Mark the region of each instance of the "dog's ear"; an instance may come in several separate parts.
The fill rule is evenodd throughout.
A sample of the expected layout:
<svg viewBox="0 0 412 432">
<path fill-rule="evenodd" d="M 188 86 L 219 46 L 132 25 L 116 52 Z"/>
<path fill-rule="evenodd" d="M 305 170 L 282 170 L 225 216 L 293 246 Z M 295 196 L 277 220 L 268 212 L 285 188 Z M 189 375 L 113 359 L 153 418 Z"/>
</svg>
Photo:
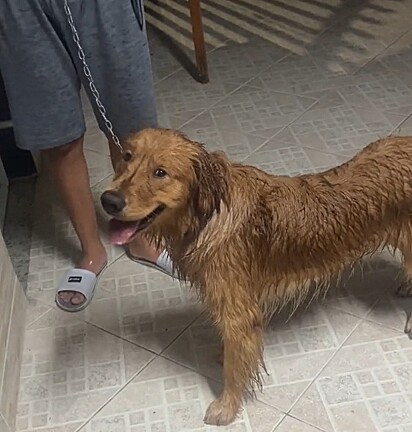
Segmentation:
<svg viewBox="0 0 412 432">
<path fill-rule="evenodd" d="M 199 152 L 194 162 L 195 181 L 192 192 L 192 205 L 195 216 L 197 216 L 202 225 L 205 225 L 212 216 L 215 211 L 219 213 L 222 202 L 228 205 L 229 195 L 229 174 L 228 163 L 225 156 L 218 153 L 209 153 L 201 146 Z"/>
</svg>

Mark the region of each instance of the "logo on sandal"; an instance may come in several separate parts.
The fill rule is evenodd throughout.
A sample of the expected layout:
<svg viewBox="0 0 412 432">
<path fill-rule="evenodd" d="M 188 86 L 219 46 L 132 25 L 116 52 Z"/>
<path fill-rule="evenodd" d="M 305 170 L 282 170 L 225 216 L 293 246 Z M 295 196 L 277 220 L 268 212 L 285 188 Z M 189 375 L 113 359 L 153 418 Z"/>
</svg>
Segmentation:
<svg viewBox="0 0 412 432">
<path fill-rule="evenodd" d="M 71 283 L 80 283 L 82 281 L 82 277 L 80 276 L 72 276 L 68 278 L 68 282 Z"/>
</svg>

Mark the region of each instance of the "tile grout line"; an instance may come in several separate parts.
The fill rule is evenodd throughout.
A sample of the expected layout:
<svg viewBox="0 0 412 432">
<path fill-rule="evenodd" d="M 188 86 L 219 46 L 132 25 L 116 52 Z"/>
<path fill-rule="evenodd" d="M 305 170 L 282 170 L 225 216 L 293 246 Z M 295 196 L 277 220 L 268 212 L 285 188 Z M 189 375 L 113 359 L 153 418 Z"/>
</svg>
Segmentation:
<svg viewBox="0 0 412 432">
<path fill-rule="evenodd" d="M 96 409 L 94 413 L 77 428 L 74 432 L 79 432 L 101 411 L 116 397 L 139 375 L 157 359 L 159 357 L 156 355 L 151 359 L 140 369 L 133 376 L 127 380 L 125 384 L 120 387 L 107 401 L 98 408 Z"/>
<path fill-rule="evenodd" d="M 334 432 L 336 431 L 337 432 L 338 430 L 336 423 L 335 425 L 335 420 L 331 414 L 331 409 L 327 405 L 325 395 L 318 391 L 317 384 L 314 380 L 313 384 L 318 392 L 320 400 L 325 411 L 328 420 Z"/>
<path fill-rule="evenodd" d="M 158 357 L 169 362 L 173 363 L 178 366 L 188 371 L 204 378 L 207 380 L 212 381 L 218 384 L 223 385 L 223 381 L 216 378 L 211 377 L 202 372 L 191 367 L 183 364 L 179 362 L 178 361 L 164 356 L 159 354 L 159 356 Z M 272 406 L 265 404 L 271 408 L 275 408 L 276 407 L 271 407 Z M 278 410 L 282 412 L 284 411 Z"/>
<path fill-rule="evenodd" d="M 157 356 L 161 356 L 164 358 L 168 359 L 167 357 L 163 357 L 162 354 L 186 331 L 193 323 L 197 321 L 204 312 L 202 312 L 188 324 L 187 324 L 169 344 L 159 352 L 157 352 L 138 343 L 130 340 L 124 337 L 104 328 L 99 326 L 99 325 L 87 320 L 88 319 L 83 319 L 79 318 L 79 320 L 118 339 L 122 339 L 121 340 L 151 353 Z"/>
<path fill-rule="evenodd" d="M 296 416 L 288 414 L 286 414 L 282 420 L 271 432 L 276 432 L 276 429 L 280 427 L 283 422 L 288 418 L 291 418 L 299 422 L 307 425 L 321 432 L 329 432 L 324 429 L 316 425 L 309 422 L 303 420 Z"/>
<path fill-rule="evenodd" d="M 136 346 L 157 356 L 161 356 L 164 358 L 169 359 L 161 355 L 178 339 L 206 312 L 202 311 L 194 318 L 168 343 L 159 353 L 136 342 L 132 341 L 128 339 L 123 336 L 116 334 L 92 322 L 87 319 L 79 319 L 82 321 L 104 332 L 131 344 Z M 124 254 L 122 254 L 119 258 L 114 261 L 118 261 Z"/>
<path fill-rule="evenodd" d="M 282 128 L 272 136 L 270 137 L 252 152 L 241 160 L 241 164 L 244 162 L 250 157 L 265 146 L 269 141 L 288 128 L 301 118 L 306 113 L 316 106 L 319 102 L 318 98 L 314 103 L 303 112 L 298 117 Z M 300 146 L 307 149 L 318 151 L 325 154 L 341 157 L 344 155 L 338 153 L 321 150 L 307 146 Z M 412 31 L 412 27 L 400 36 L 387 47 L 374 57 L 377 57 L 409 32 Z M 391 134 L 403 124 L 412 114 L 411 112 L 393 128 Z M 286 94 L 291 94 L 296 97 L 300 97 L 310 99 L 314 99 L 316 98 L 299 93 L 290 93 L 286 92 Z M 257 78 L 267 72 L 269 68 L 261 72 L 253 78 L 252 78 L 242 85 L 242 87 L 254 79 Z M 345 77 L 354 77 L 365 65 L 350 74 L 345 73 Z M 287 54 L 276 62 L 275 64 L 281 62 L 293 54 Z M 351 104 L 342 96 L 341 96 L 346 103 L 350 106 L 360 108 L 364 107 Z M 395 113 L 388 111 L 383 111 L 383 113 L 393 114 L 401 116 L 401 114 Z M 316 64 L 312 56 L 308 53 L 308 57 Z M 265 90 L 263 86 L 261 90 Z M 228 96 L 232 94 L 233 93 L 229 93 Z M 238 87 L 235 91 L 239 90 Z M 369 60 L 373 62 L 373 59 Z M 266 89 L 270 91 L 274 90 Z M 197 115 L 203 114 L 203 112 Z M 207 112 L 210 108 L 206 110 Z"/>
<path fill-rule="evenodd" d="M 347 160 L 351 159 L 354 156 L 349 156 L 343 153 L 336 152 L 332 151 L 327 151 L 306 145 L 302 145 L 292 130 L 289 130 L 297 141 L 298 147 L 309 150 L 315 151 L 327 155 L 343 158 Z M 387 134 L 385 136 L 391 136 L 400 128 L 405 121 L 412 117 L 412 111 L 402 120 Z M 284 128 L 289 128 L 302 116 L 314 107 L 315 103 L 314 105 L 310 107 L 300 116 L 291 123 Z M 361 106 L 354 105 L 346 101 L 346 99 L 342 96 L 341 96 L 346 103 L 350 106 L 357 108 L 364 108 Z M 377 110 L 383 113 L 393 114 L 401 117 L 401 115 L 399 114 L 386 111 Z M 358 149 L 354 149 L 356 154 L 361 151 L 364 147 Z M 275 137 L 285 129 L 283 129 L 269 139 L 271 139 Z M 263 145 L 267 144 L 267 142 L 255 150 L 255 151 L 260 150 Z M 249 157 L 256 152 L 252 152 L 245 160 Z M 384 135 L 380 138 L 379 134 L 377 139 L 384 138 Z"/>
<path fill-rule="evenodd" d="M 398 133 L 398 129 L 400 134 L 401 133 L 401 129 L 403 124 L 412 117 L 412 112 L 410 112 L 398 125 L 394 127 L 389 135 L 390 136 L 391 136 Z"/>
<path fill-rule="evenodd" d="M 393 331 L 399 333 L 399 336 L 405 335 L 405 332 L 395 327 L 390 326 L 389 324 L 385 324 L 374 320 L 375 319 L 369 318 L 369 313 L 364 319 L 365 322 L 373 324 Z M 370 314 L 372 312 L 371 310 Z"/>
<path fill-rule="evenodd" d="M 270 432 L 274 432 L 278 429 L 288 416 L 286 413 L 282 412 L 283 414 L 283 415 L 279 421 L 278 421 Z"/>
<path fill-rule="evenodd" d="M 302 96 L 307 99 L 313 99 L 314 101 L 307 109 L 302 112 L 299 116 L 289 123 L 283 127 L 273 135 L 270 137 L 259 146 L 247 156 L 239 162 L 244 163 L 249 158 L 264 147 L 270 140 L 274 138 L 279 134 L 284 131 L 288 128 L 295 122 L 297 121 L 305 114 L 320 102 L 316 99 Z M 297 95 L 293 95 L 296 97 L 303 97 L 301 96 Z M 266 89 L 261 89 L 264 90 Z M 286 93 L 289 94 L 291 93 Z"/>
<path fill-rule="evenodd" d="M 361 318 L 354 328 L 344 340 L 341 344 L 323 366 L 313 379 L 298 397 L 292 405 L 286 414 L 293 417 L 290 413 L 299 401 L 312 385 L 314 385 L 321 374 L 336 356 L 340 351 L 347 341 L 359 327 L 362 323 L 366 322 L 370 322 L 379 327 L 389 328 L 384 325 L 368 319 L 368 317 L 373 310 L 376 305 L 384 295 L 383 293 L 382 295 L 378 297 L 367 313 L 364 318 Z M 320 395 L 323 404 L 329 420 L 332 426 L 337 431 L 332 418 L 330 417 L 323 400 L 322 395 Z M 362 344 L 356 344 L 357 346 L 366 344 L 371 342 L 370 341 Z M 404 334 L 398 330 L 397 331 L 400 335 Z"/>
<path fill-rule="evenodd" d="M 0 420 L 2 419 L 5 425 L 9 432 L 13 432 L 12 429 L 8 423 L 6 419 L 2 413 L 0 411 Z"/>
<path fill-rule="evenodd" d="M 198 318 L 206 312 L 201 312 L 201 314 L 197 317 L 181 331 L 177 337 L 165 348 L 158 354 L 150 350 L 142 348 L 154 354 L 154 357 L 150 360 L 136 373 L 101 406 L 77 429 L 73 432 L 80 432 L 95 416 L 127 387 L 138 376 L 152 364 L 156 360 L 160 358 L 175 364 L 190 372 L 203 377 L 208 380 L 214 381 L 216 383 L 221 384 L 221 382 L 215 379 L 211 378 L 176 361 L 172 359 L 163 356 L 162 353 L 184 333 Z"/>
<path fill-rule="evenodd" d="M 188 329 L 206 313 L 205 311 L 201 311 L 198 316 L 194 318 L 191 322 L 184 327 L 181 331 L 165 348 L 160 351 L 159 356 L 162 356 L 164 359 L 163 355 L 167 349 L 169 349 L 173 343 L 177 341 Z"/>
<path fill-rule="evenodd" d="M 86 319 L 84 320 L 80 320 L 86 324 L 114 337 L 114 338 L 122 340 L 122 341 L 135 346 L 136 347 L 156 356 L 159 356 L 159 353 L 149 348 L 143 346 L 124 337 L 125 336 L 118 335 L 91 322 Z"/>
<path fill-rule="evenodd" d="M 223 381 L 213 377 L 211 377 L 201 371 L 168 357 L 164 355 L 165 351 L 178 339 L 198 320 L 207 312 L 203 311 L 186 326 L 163 350 L 158 354 L 148 349 L 135 344 L 141 348 L 154 354 L 154 357 L 144 366 L 130 379 L 107 401 L 90 416 L 88 420 L 83 423 L 75 432 L 79 432 L 107 405 L 127 387 L 131 382 L 154 362 L 155 360 L 160 358 L 167 361 L 175 364 L 188 371 L 204 378 L 209 381 L 212 381 L 218 384 L 222 385 Z M 283 416 L 279 421 L 275 427 L 276 428 L 281 424 L 282 420 L 288 416 L 286 412 L 257 398 L 255 400 L 269 408 L 274 409 L 283 414 Z M 90 323 L 87 323 L 125 341 L 131 343 L 133 343 L 110 332 Z"/>
<path fill-rule="evenodd" d="M 373 341 L 375 342 L 375 346 L 377 345 L 380 352 L 383 356 L 386 367 L 391 371 L 394 381 L 397 385 L 400 390 L 404 387 L 402 383 L 402 379 L 395 371 L 396 367 L 400 364 L 402 364 L 403 363 L 399 363 L 396 365 L 392 364 L 389 360 L 385 354 L 384 350 L 380 344 L 378 342 L 380 341 Z M 377 415 L 373 411 L 372 407 L 368 406 L 367 408 L 372 421 L 376 426 L 379 426 L 379 420 Z M 408 406 L 409 410 L 408 408 L 409 414 L 411 409 L 411 408 L 409 403 Z M 407 364 L 409 363 L 405 363 L 403 364 Z M 382 385 L 382 383 L 379 384 Z"/>
<path fill-rule="evenodd" d="M 48 313 L 53 309 L 54 309 L 52 305 L 47 304 L 40 300 L 34 298 L 30 298 L 30 297 L 26 295 L 27 300 L 28 302 L 28 306 L 30 306 L 30 301 L 34 301 L 33 300 L 40 303 L 40 304 L 48 307 L 48 309 L 30 322 L 26 323 L 25 330 L 25 334 L 29 329 L 30 327 L 38 321 L 44 316 Z"/>
<path fill-rule="evenodd" d="M 292 54 L 286 54 L 280 58 L 259 73 L 249 78 L 244 82 L 236 87 L 209 106 L 201 111 L 190 119 L 179 125 L 180 126 L 176 129 L 180 129 L 186 126 L 191 122 L 199 117 L 209 111 L 225 99 L 241 89 L 247 85 L 262 74 L 291 55 Z"/>
<path fill-rule="evenodd" d="M 394 40 L 387 46 L 374 56 L 368 61 L 363 65 L 356 70 L 350 75 L 354 76 L 356 75 L 360 72 L 379 57 L 387 51 L 400 40 L 410 32 L 412 31 L 412 27 L 411 27 L 399 36 Z"/>
<path fill-rule="evenodd" d="M 198 316 L 193 319 L 165 348 L 158 353 L 126 339 L 109 331 L 98 326 L 85 320 L 85 323 L 90 325 L 104 332 L 124 341 L 132 344 L 144 350 L 149 352 L 155 356 L 150 360 L 119 389 L 102 405 L 74 432 L 79 432 L 83 428 L 107 405 L 117 396 L 139 375 L 154 361 L 159 358 L 163 358 L 167 361 L 170 361 L 190 371 L 202 376 L 202 375 L 183 365 L 177 362 L 163 356 L 162 353 L 167 349 L 197 320 L 205 313 L 201 312 Z M 208 377 L 204 376 L 205 378 L 209 379 Z"/>
<path fill-rule="evenodd" d="M 288 415 L 293 409 L 302 397 L 309 389 L 312 384 L 314 384 L 321 374 L 330 363 L 340 351 L 341 349 L 352 335 L 358 328 L 365 319 L 360 319 L 358 323 L 354 327 L 350 333 L 346 337 L 342 342 L 336 349 L 329 359 L 324 364 L 319 371 L 305 388 L 292 405 L 287 412 Z M 370 308 L 371 311 L 380 299 L 379 297 Z"/>
</svg>

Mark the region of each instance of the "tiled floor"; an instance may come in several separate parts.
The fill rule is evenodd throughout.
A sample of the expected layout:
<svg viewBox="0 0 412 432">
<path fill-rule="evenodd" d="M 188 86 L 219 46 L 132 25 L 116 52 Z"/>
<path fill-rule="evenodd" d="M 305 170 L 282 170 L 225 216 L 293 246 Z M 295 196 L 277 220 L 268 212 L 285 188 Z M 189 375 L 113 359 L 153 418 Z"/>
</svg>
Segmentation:
<svg viewBox="0 0 412 432">
<path fill-rule="evenodd" d="M 250 6 L 243 0 L 234 9 L 232 0 L 204 0 L 208 36 L 211 83 L 206 85 L 197 84 L 180 64 L 158 33 L 149 29 L 161 126 L 181 128 L 192 138 L 205 142 L 210 149 L 223 149 L 235 160 L 245 161 L 277 174 L 296 174 L 317 171 L 342 162 L 373 139 L 395 132 L 412 135 L 412 0 L 361 1 L 281 0 L 254 1 Z M 56 282 L 78 253 L 78 245 L 69 222 L 53 197 L 47 177 L 38 182 L 35 199 L 28 290 L 30 303 L 21 379 L 18 431 L 49 432 L 154 432 L 213 431 L 202 423 L 203 412 L 221 386 L 221 371 L 213 359 L 219 342 L 195 298 L 184 286 L 127 260 L 120 249 L 108 245 L 111 264 L 103 275 L 92 305 L 83 313 L 68 316 L 52 307 Z M 411 303 L 391 296 L 399 269 L 396 260 L 380 257 L 357 270 L 351 279 L 308 308 L 299 310 L 291 320 L 277 316 L 266 334 L 265 358 L 269 374 L 257 402 L 249 401 L 236 423 L 220 430 L 259 432 L 412 432 L 412 342 L 402 333 L 405 317 L 403 311 Z M 95 202 L 111 176 L 107 149 L 86 105 L 89 127 L 86 145 Z M 162 1 L 170 11 L 179 11 L 180 2 Z M 104 233 L 105 217 L 99 209 L 99 216 Z"/>
</svg>

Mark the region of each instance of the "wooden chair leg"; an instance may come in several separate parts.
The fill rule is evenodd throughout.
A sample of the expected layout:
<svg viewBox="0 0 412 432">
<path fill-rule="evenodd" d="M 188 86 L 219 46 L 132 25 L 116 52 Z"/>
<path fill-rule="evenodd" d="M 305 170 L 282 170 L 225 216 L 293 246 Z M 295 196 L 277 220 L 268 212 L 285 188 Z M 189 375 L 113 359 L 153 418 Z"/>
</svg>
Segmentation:
<svg viewBox="0 0 412 432">
<path fill-rule="evenodd" d="M 200 83 L 205 83 L 209 82 L 209 78 L 207 60 L 206 48 L 205 44 L 203 27 L 200 0 L 189 0 L 189 4 L 192 28 L 193 40 L 195 49 L 196 61 L 196 66 L 198 75 L 198 79 Z"/>
</svg>

